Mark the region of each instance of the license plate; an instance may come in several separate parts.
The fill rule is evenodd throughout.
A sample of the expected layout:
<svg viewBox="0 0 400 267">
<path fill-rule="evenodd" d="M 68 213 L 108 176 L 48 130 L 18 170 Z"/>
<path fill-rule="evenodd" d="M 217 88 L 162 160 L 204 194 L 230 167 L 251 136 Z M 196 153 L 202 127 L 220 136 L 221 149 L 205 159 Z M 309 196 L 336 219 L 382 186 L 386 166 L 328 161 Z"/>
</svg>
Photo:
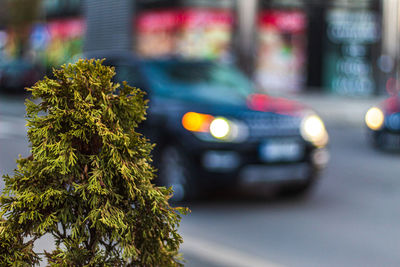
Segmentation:
<svg viewBox="0 0 400 267">
<path fill-rule="evenodd" d="M 244 184 L 248 184 L 264 182 L 278 182 L 300 180 L 305 180 L 309 177 L 310 171 L 310 167 L 305 163 L 296 163 L 292 164 L 277 166 L 265 166 L 255 165 L 245 166 L 240 173 L 240 181 Z"/>
<path fill-rule="evenodd" d="M 260 159 L 265 162 L 289 161 L 293 161 L 300 160 L 304 153 L 304 146 L 295 140 L 271 140 L 261 143 L 259 151 Z"/>
</svg>

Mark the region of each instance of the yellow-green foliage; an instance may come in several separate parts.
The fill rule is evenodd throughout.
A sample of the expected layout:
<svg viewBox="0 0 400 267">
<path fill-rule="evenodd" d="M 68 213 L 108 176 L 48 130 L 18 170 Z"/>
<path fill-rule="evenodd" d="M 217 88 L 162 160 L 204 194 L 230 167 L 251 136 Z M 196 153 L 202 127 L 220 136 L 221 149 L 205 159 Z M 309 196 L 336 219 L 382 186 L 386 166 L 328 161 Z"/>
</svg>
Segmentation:
<svg viewBox="0 0 400 267">
<path fill-rule="evenodd" d="M 154 186 L 151 182 L 154 177 L 150 154 L 153 147 L 141 134 L 135 131 L 139 123 L 145 119 L 146 103 L 143 92 L 126 84 L 114 84 L 111 80 L 115 73 L 113 68 L 102 65 L 102 61 L 80 60 L 75 64 L 65 65 L 59 70 L 54 70 L 54 79 L 45 78 L 30 88 L 33 98 L 42 100 L 39 104 L 27 100 L 28 133 L 32 155 L 17 160 L 18 166 L 13 176 L 4 176 L 6 187 L 0 199 L 2 221 L 0 227 L 0 266 L 30 266 L 38 261 L 38 255 L 32 251 L 35 240 L 48 232 L 55 238 L 56 250 L 45 253 L 50 266 L 173 266 L 180 265 L 178 250 L 183 238 L 176 232 L 184 209 L 172 208 L 168 203 L 171 190 Z"/>
</svg>

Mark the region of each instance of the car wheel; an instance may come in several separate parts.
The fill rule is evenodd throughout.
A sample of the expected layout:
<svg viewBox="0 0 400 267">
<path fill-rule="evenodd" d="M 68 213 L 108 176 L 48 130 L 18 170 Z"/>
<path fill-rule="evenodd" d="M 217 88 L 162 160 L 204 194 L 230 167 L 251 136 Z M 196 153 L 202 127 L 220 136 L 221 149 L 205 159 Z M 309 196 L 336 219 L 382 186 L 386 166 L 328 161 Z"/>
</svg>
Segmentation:
<svg viewBox="0 0 400 267">
<path fill-rule="evenodd" d="M 189 167 L 189 164 L 182 151 L 178 147 L 170 145 L 167 145 L 161 149 L 160 154 L 159 171 L 159 175 L 158 179 L 161 186 L 172 187 L 173 191 L 173 195 L 170 201 L 177 202 L 190 199 L 194 197 L 194 193 L 192 181 L 193 179 L 192 173 Z"/>
</svg>

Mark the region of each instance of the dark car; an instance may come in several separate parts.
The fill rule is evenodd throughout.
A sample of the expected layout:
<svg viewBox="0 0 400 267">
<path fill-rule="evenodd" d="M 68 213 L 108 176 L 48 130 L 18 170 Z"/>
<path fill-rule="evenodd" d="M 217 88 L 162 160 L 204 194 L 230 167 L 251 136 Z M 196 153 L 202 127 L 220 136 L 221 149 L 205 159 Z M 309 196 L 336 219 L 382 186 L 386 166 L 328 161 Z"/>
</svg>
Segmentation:
<svg viewBox="0 0 400 267">
<path fill-rule="evenodd" d="M 0 89 L 5 92 L 10 93 L 22 93 L 26 92 L 24 87 L 30 87 L 38 80 L 42 77 L 43 73 L 39 67 L 28 61 L 23 59 L 14 59 L 16 60 L 7 61 L 0 64 Z"/>
<path fill-rule="evenodd" d="M 306 192 L 315 182 L 319 172 L 327 162 L 328 154 L 326 148 L 328 136 L 323 123 L 316 114 L 299 103 L 282 98 L 277 98 L 257 93 L 252 83 L 236 67 L 209 61 L 194 61 L 176 59 L 156 60 L 140 60 L 129 54 L 123 53 L 99 53 L 85 54 L 85 58 L 106 58 L 105 64 L 116 67 L 116 81 L 126 81 L 131 85 L 145 90 L 150 100 L 147 119 L 142 126 L 142 131 L 156 146 L 154 153 L 155 164 L 159 172 L 157 184 L 174 187 L 174 200 L 188 199 L 215 188 L 239 186 L 249 187 L 274 184 L 279 186 L 283 191 L 298 194 Z"/>
<path fill-rule="evenodd" d="M 400 99 L 399 95 L 395 95 L 388 98 L 377 105 L 370 108 L 367 112 L 365 116 L 365 122 L 367 126 L 368 130 L 368 135 L 373 145 L 379 148 L 387 150 L 400 150 Z"/>
</svg>

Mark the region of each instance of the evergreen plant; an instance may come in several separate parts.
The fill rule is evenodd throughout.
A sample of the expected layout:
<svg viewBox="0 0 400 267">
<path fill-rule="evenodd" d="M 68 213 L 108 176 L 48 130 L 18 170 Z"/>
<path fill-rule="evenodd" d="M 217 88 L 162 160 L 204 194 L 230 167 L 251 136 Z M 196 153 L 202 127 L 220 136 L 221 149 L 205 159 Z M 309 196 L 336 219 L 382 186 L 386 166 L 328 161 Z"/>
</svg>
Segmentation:
<svg viewBox="0 0 400 267">
<path fill-rule="evenodd" d="M 114 68 L 103 65 L 101 60 L 80 60 L 74 64 L 65 65 L 54 71 L 54 80 L 46 77 L 31 88 L 32 98 L 41 100 L 38 104 L 30 100 L 26 101 L 28 136 L 31 146 L 31 156 L 17 159 L 17 168 L 12 176 L 4 175 L 5 188 L 0 198 L 0 266 L 31 266 L 38 263 L 41 255 L 33 250 L 35 241 L 46 234 L 51 234 L 55 241 L 55 249 L 44 253 L 50 266 L 178 266 L 182 264 L 178 252 L 182 239 L 177 230 L 181 217 L 187 210 L 183 208 L 172 208 L 167 201 L 172 195 L 171 189 L 155 186 L 152 182 L 155 175 L 150 154 L 153 146 L 146 138 L 136 131 L 140 122 L 145 119 L 147 103 L 141 90 L 130 86 L 124 81 L 122 85 L 111 82 L 115 73 Z"/>
</svg>

